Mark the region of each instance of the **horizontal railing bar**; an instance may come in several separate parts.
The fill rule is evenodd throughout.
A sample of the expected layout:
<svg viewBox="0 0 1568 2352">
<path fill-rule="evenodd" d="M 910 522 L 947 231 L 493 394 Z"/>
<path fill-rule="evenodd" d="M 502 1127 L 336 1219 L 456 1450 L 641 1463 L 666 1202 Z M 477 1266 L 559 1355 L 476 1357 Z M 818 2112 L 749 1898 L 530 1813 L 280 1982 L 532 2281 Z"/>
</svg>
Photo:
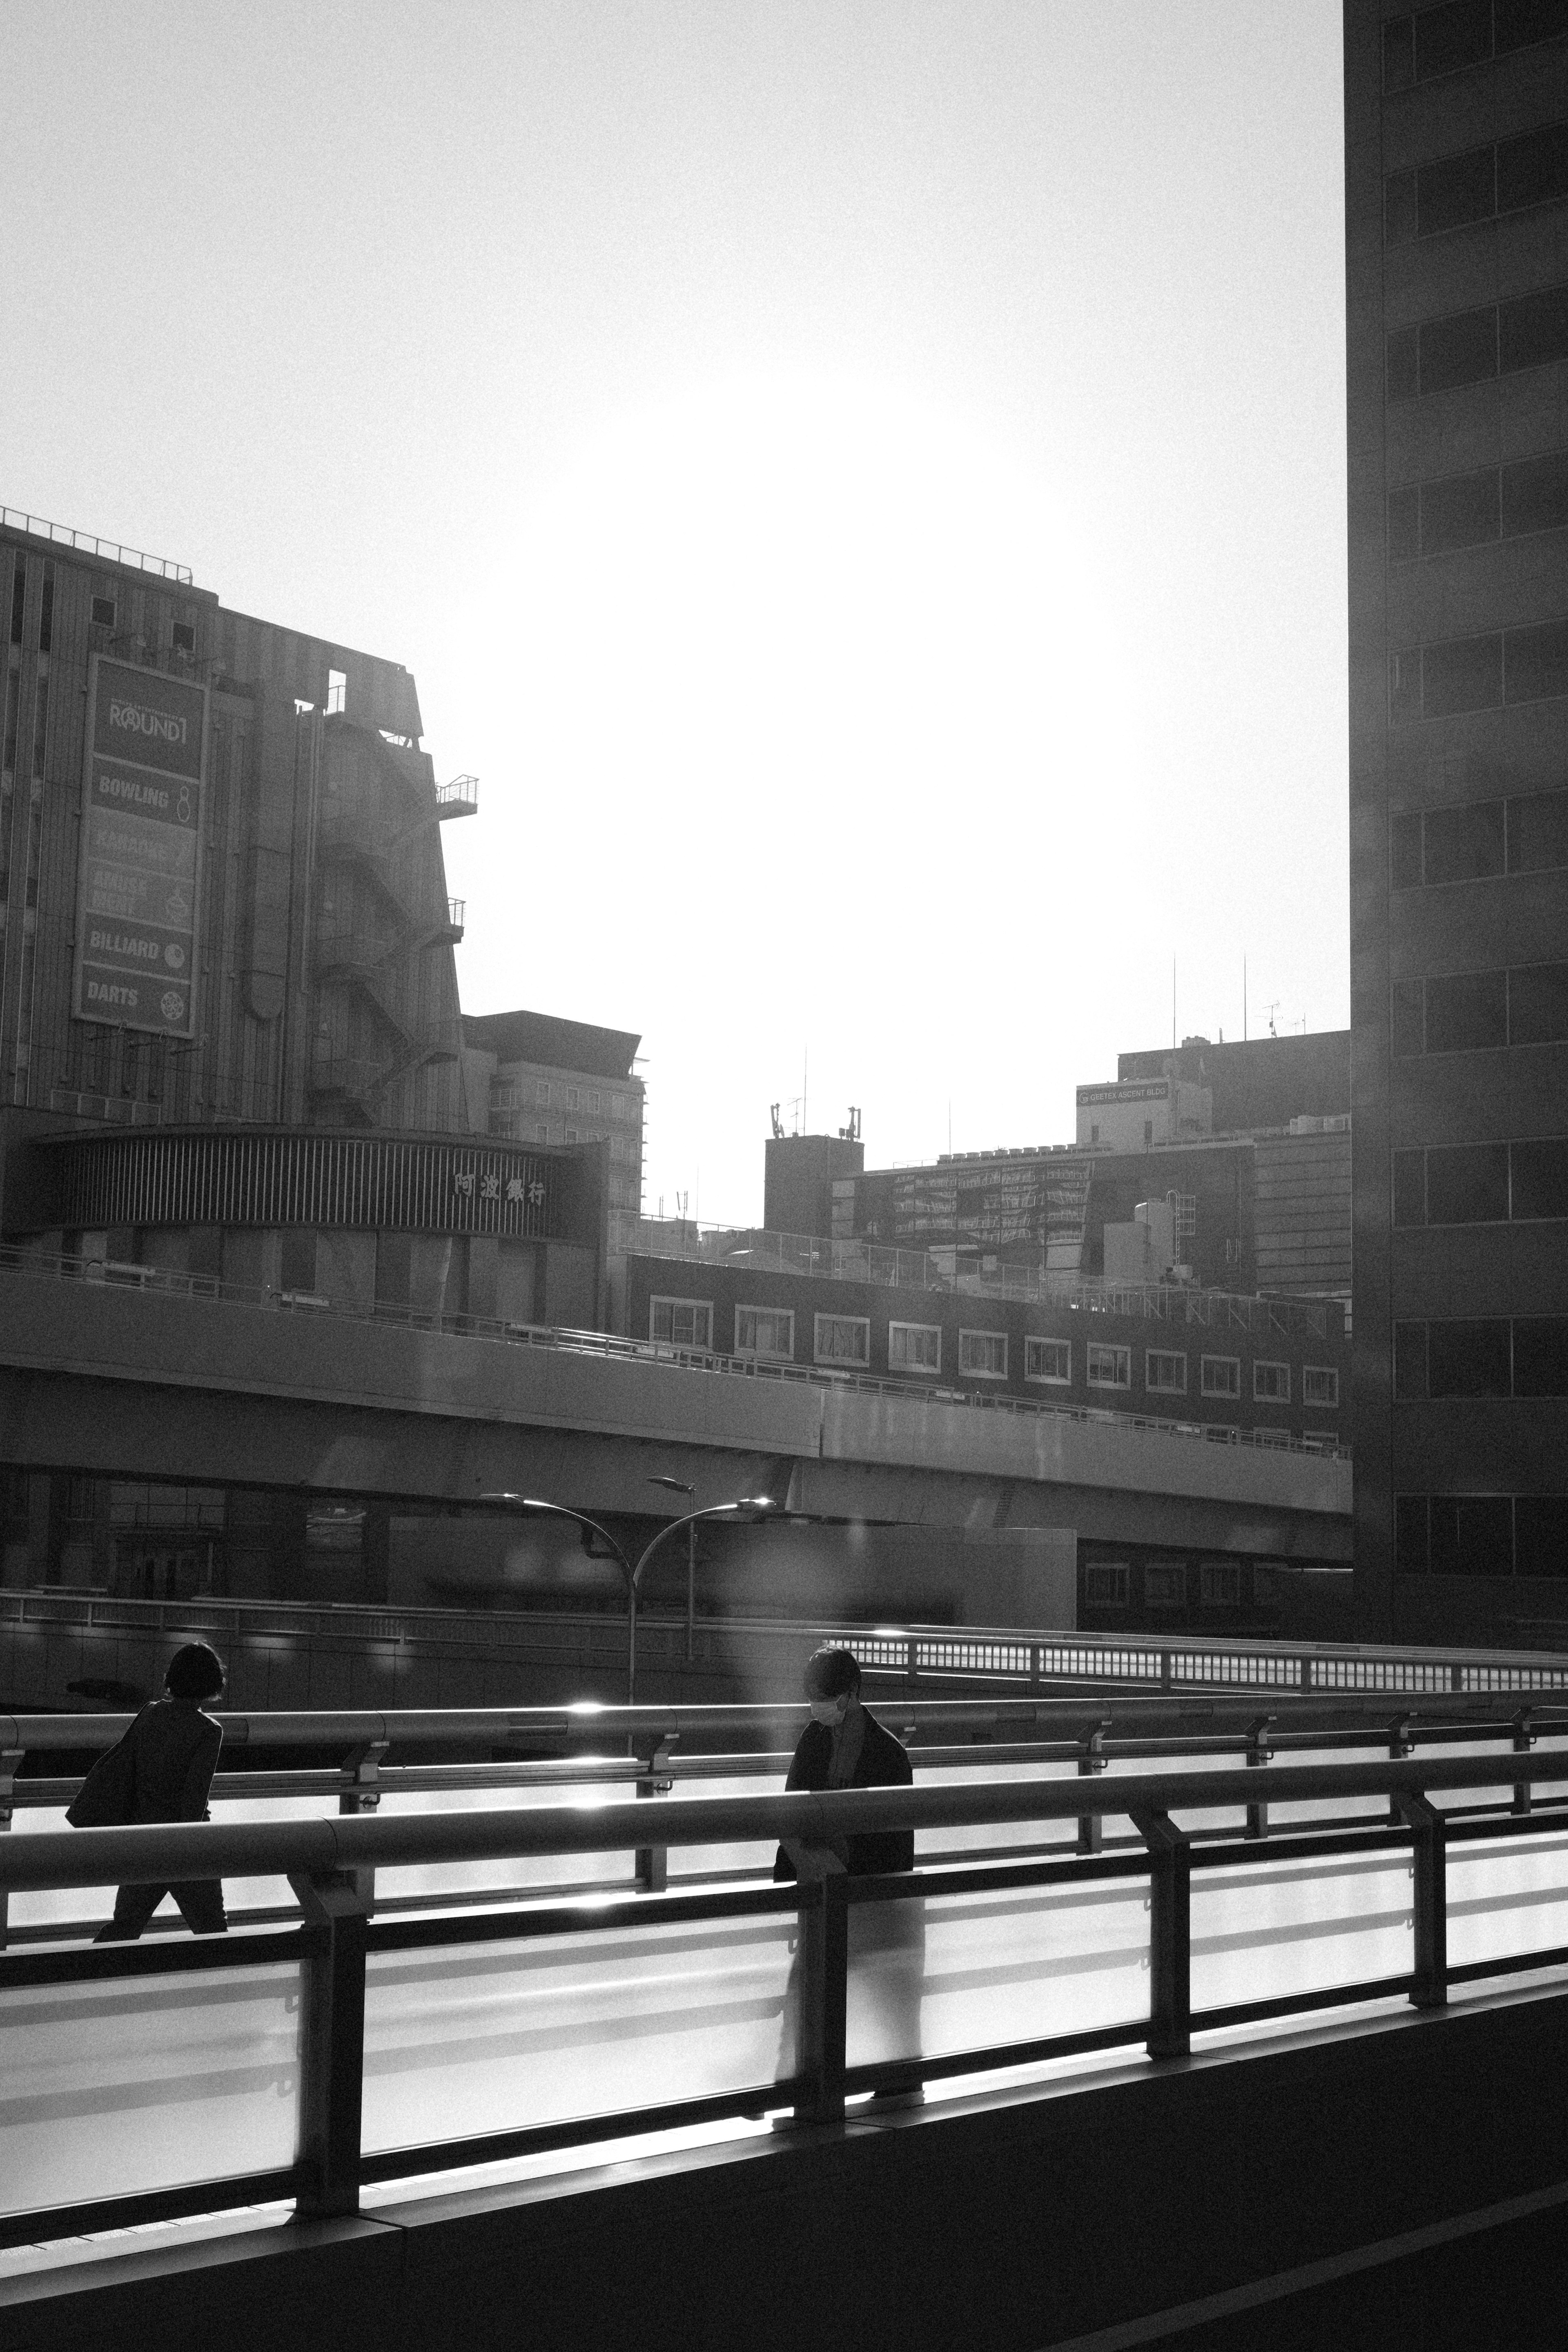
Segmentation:
<svg viewBox="0 0 1568 2352">
<path fill-rule="evenodd" d="M 1353 2005 L 1363 2001 L 1407 1996 L 1415 1978 L 1405 1973 L 1340 1986 L 1309 1989 L 1264 2000 L 1192 2011 L 1191 2026 L 1193 2033 L 1229 2030 L 1235 2027 L 1333 2007 Z"/>
<path fill-rule="evenodd" d="M 625 1784 L 647 1775 L 647 1760 L 631 1757 L 539 1762 L 381 1766 L 374 1785 L 382 1795 L 542 1787 Z M 331 1766 L 291 1769 L 218 1772 L 209 1793 L 213 1803 L 335 1796 L 360 1785 Z M 1084 1754 L 1083 1739 L 1019 1742 L 989 1740 L 913 1751 L 921 1769 L 982 1769 L 988 1763 L 1071 1763 Z M 1110 1761 L 1246 1754 L 1252 1741 L 1240 1731 L 1183 1737 L 1100 1739 L 1095 1754 Z M 788 1750 L 667 1756 L 658 1764 L 659 1778 L 678 1782 L 783 1774 L 790 1759 Z M 1391 1734 L 1385 1722 L 1300 1735 L 1271 1726 L 1267 1745 L 1275 1751 L 1382 1747 Z M 1405 1737 L 1427 1749 L 1484 1738 L 1510 1738 L 1513 1722 L 1405 1725 Z M 20 1778 L 15 1784 L 13 1806 L 19 1811 L 65 1806 L 80 1788 L 80 1775 Z M 1532 1735 L 1539 1740 L 1568 1735 L 1568 1728 L 1531 1719 Z M 1562 1754 L 1564 1781 L 1568 1781 L 1568 1748 Z M 1568 1802 L 1567 1798 L 1542 1798 L 1542 1803 Z"/>
<path fill-rule="evenodd" d="M 1568 1946 L 1558 1947 L 1448 1966 L 1446 1973 L 1449 1983 L 1482 1980 L 1489 1976 L 1527 1973 L 1539 1969 L 1568 1967 Z"/>
<path fill-rule="evenodd" d="M 50 1950 L 0 1950 L 0 1989 L 112 1979 L 142 1978 L 240 1968 L 303 1958 L 321 1948 L 321 1929 L 297 1925 L 270 1931 L 249 1929 L 208 1937 L 187 1937 L 146 1944 L 130 1942 L 96 1944 Z"/>
<path fill-rule="evenodd" d="M 1410 1830 L 1369 1817 L 1364 1823 L 1353 1822 L 1331 1828 L 1304 1824 L 1300 1834 L 1294 1825 L 1272 1825 L 1267 1838 L 1237 1839 L 1233 1830 L 1223 1833 L 1224 1843 L 1191 1845 L 1191 1864 L 1194 1871 L 1253 1866 L 1271 1855 L 1276 1862 L 1296 1862 L 1384 1850 L 1410 1849 Z"/>
<path fill-rule="evenodd" d="M 1418 1733 L 1422 1724 L 1504 1731 L 1523 1706 L 1535 1734 L 1568 1731 L 1568 1707 L 1542 1704 L 1524 1692 L 1293 1691 L 1256 1685 L 1206 1688 L 1195 1686 L 1171 1693 L 1146 1690 L 1032 1696 L 1016 1700 L 897 1697 L 878 1702 L 889 1719 L 921 1731 L 948 1727 L 971 1734 L 1035 1727 L 1069 1738 L 1075 1726 L 1091 1728 L 1103 1722 L 1248 1722 L 1261 1714 L 1271 1718 L 1270 1738 L 1330 1737 L 1338 1727 L 1321 1718 L 1343 1717 L 1346 1728 L 1402 1717 Z M 595 1741 L 592 1755 L 499 1759 L 496 1764 L 544 1769 L 599 1763 L 612 1769 L 631 1759 L 616 1751 L 620 1742 L 787 1727 L 798 1734 L 808 1716 L 804 1701 L 772 1703 L 447 1710 L 219 1712 L 226 1748 L 351 1746 L 374 1740 L 398 1746 L 459 1741 Z M 121 1736 L 134 1717 L 125 1712 L 0 1716 L 0 1746 L 30 1753 L 108 1747 Z M 1318 1732 L 1300 1727 L 1304 1719 L 1320 1718 Z"/>
<path fill-rule="evenodd" d="M 852 1906 L 921 1899 L 950 1894 L 994 1892 L 1058 1885 L 1131 1879 L 1148 1876 L 1148 1854 L 1141 1841 L 1133 1841 L 1122 1851 L 1092 1856 L 1061 1855 L 1051 1859 L 1023 1856 L 1016 1863 L 990 1861 L 973 1865 L 958 1863 L 942 1864 L 933 1868 L 920 1864 L 912 1873 L 850 1878 L 846 1898 Z"/>
<path fill-rule="evenodd" d="M 1146 2016 L 1107 2027 L 930 2056 L 917 2055 L 846 2067 L 845 2086 L 847 2095 L 889 2086 L 902 2087 L 917 2070 L 922 2080 L 985 2074 L 1043 2063 L 1144 2042 L 1150 2029 Z"/>
<path fill-rule="evenodd" d="M 407 1918 L 373 1917 L 366 1930 L 368 1949 L 394 1951 L 584 1933 L 612 1932 L 630 1927 L 689 1924 L 719 1919 L 794 1915 L 816 1897 L 809 1887 L 804 1896 L 795 1882 L 771 1882 L 765 1885 L 649 1894 L 630 1893 L 606 1900 L 589 1891 L 578 1898 L 539 1905 L 517 1903 L 503 1910 L 451 1920 L 434 1916 Z"/>
<path fill-rule="evenodd" d="M 792 2076 L 765 2085 L 741 2086 L 731 2092 L 647 2108 L 610 2113 L 361 2155 L 358 2176 L 364 2185 L 417 2178 L 423 2173 L 478 2167 L 579 2146 L 688 2127 L 791 2105 L 802 2085 Z"/>
<path fill-rule="evenodd" d="M 44 1832 L 0 1838 L 0 1887 L 17 1889 L 320 1873 L 446 1861 L 635 1850 L 655 1842 L 665 1847 L 793 1839 L 818 1844 L 871 1832 L 1158 1812 L 1210 1811 L 1268 1801 L 1272 1805 L 1528 1784 L 1563 1777 L 1560 1756 L 1513 1755 L 1401 1760 L 1163 1773 L 784 1793 L 671 1798 L 651 1811 L 646 1801 L 614 1800 L 600 1805 L 489 1808 L 395 1817 L 366 1815 L 264 1823 L 174 1824 Z"/>
<path fill-rule="evenodd" d="M 1468 1807 L 1458 1816 L 1445 1809 L 1443 1816 L 1447 1844 L 1492 1842 L 1503 1838 L 1563 1832 L 1564 1825 L 1561 1800 L 1533 1803 L 1529 1812 L 1500 1811 L 1488 1817 Z"/>
<path fill-rule="evenodd" d="M 71 2205 L 0 2215 L 0 2250 L 85 2236 L 202 2215 L 221 2214 L 259 2205 L 295 2200 L 302 2185 L 299 2167 L 224 2177 L 215 2180 L 110 2197 Z"/>
</svg>

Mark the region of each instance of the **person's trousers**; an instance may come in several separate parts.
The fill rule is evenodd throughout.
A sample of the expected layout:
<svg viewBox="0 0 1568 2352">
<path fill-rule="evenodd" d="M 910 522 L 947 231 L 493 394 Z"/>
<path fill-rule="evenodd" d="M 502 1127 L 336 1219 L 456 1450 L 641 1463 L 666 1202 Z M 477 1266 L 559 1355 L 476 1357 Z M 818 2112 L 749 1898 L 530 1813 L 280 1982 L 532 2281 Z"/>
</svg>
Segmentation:
<svg viewBox="0 0 1568 2352">
<path fill-rule="evenodd" d="M 221 1880 L 183 1882 L 168 1886 L 133 1885 L 118 1888 L 112 1919 L 96 1935 L 94 1941 L 130 1940 L 139 1937 L 165 1894 L 172 1895 L 187 1926 L 197 1935 L 227 1931 Z"/>
</svg>

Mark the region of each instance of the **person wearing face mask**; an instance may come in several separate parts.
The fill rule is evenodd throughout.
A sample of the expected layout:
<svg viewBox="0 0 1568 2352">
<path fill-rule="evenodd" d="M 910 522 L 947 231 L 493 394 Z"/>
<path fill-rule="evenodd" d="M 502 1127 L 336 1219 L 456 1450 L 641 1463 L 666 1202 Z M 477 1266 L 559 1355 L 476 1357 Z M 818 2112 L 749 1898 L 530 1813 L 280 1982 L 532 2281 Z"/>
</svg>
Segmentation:
<svg viewBox="0 0 1568 2352">
<path fill-rule="evenodd" d="M 914 1899 L 850 1906 L 848 1916 L 848 2036 L 850 2062 L 892 2063 L 918 2057 L 924 1959 L 923 1904 Z M 848 1649 L 825 1644 L 805 1664 L 805 1689 L 812 1718 L 800 1737 L 786 1780 L 786 1791 L 911 1785 L 913 1773 L 905 1748 L 861 1704 L 859 1664 Z M 913 1831 L 882 1831 L 836 1838 L 824 1844 L 786 1838 L 777 1852 L 774 1880 L 821 1878 L 842 1871 L 856 1876 L 913 1873 Z M 891 2077 L 873 2096 L 874 2107 L 919 2105 L 924 2094 L 913 2069 Z M 778 2073 L 794 2073 L 798 1973 L 793 1973 L 785 2002 Z"/>
<path fill-rule="evenodd" d="M 823 1645 L 806 1663 L 804 1686 L 812 1718 L 799 1739 L 786 1780 L 786 1792 L 911 1784 L 913 1776 L 907 1753 L 900 1742 L 880 1725 L 860 1701 L 860 1664 L 847 1648 Z M 914 1866 L 913 1832 L 883 1832 L 854 1836 L 822 1847 L 787 1839 L 779 1848 L 773 1870 L 774 1880 L 820 1877 L 837 1870 L 866 1874 L 909 1871 Z"/>
</svg>

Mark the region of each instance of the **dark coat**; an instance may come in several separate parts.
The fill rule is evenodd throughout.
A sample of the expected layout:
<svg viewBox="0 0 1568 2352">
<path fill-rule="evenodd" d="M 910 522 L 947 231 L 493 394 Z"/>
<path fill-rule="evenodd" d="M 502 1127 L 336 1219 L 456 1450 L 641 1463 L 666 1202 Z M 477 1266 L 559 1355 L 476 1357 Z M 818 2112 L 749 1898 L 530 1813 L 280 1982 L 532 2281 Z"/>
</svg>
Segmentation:
<svg viewBox="0 0 1568 2352">
<path fill-rule="evenodd" d="M 864 1709 L 864 1735 L 849 1787 L 911 1786 L 912 1769 L 903 1745 Z M 851 1875 L 876 1874 L 910 1871 L 914 1865 L 914 1832 L 895 1831 L 856 1835 L 846 1840 L 847 1866 Z M 796 1748 L 785 1783 L 786 1792 L 826 1790 L 832 1754 L 832 1729 L 813 1720 L 806 1727 Z M 797 1873 L 788 1854 L 781 1845 L 773 1869 L 775 1880 L 794 1879 Z"/>
<path fill-rule="evenodd" d="M 193 1702 L 164 1697 L 143 1707 L 120 1740 L 94 1767 L 78 1801 L 83 1825 L 101 1825 L 112 1820 L 123 1824 L 204 1821 L 207 1815 L 208 1797 L 222 1743 L 222 1727 Z"/>
</svg>

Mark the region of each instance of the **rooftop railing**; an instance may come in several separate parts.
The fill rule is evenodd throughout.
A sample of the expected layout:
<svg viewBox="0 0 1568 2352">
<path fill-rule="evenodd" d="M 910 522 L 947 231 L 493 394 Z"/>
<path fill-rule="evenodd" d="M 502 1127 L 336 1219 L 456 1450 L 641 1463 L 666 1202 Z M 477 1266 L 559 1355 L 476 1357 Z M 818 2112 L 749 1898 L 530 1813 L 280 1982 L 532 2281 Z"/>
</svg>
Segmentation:
<svg viewBox="0 0 1568 2352">
<path fill-rule="evenodd" d="M 187 586 L 193 576 L 190 569 L 121 543 L 115 543 L 34 515 L 0 506 L 0 525 L 21 530 L 107 562 L 149 572 Z"/>
<path fill-rule="evenodd" d="M 13 2244 L 281 2199 L 317 2218 L 352 2217 L 371 2186 L 689 2125 L 742 2131 L 768 2114 L 831 2136 L 852 2098 L 1141 2047 L 1156 2065 L 1187 2059 L 1197 2038 L 1377 2005 L 1439 2011 L 1454 1990 L 1568 1968 L 1568 1756 L 1508 1752 L 1075 1776 L 966 1779 L 958 1784 L 467 1810 L 270 1822 L 34 1832 L 0 1838 L 0 1885 L 7 1894 L 211 1880 L 287 1879 L 304 1923 L 134 1946 L 63 1946 L 0 1954 L 0 2021 L 13 2025 L 8 2161 L 0 2188 L 0 2242 Z M 709 1857 L 709 1875 L 688 1885 L 376 1916 L 382 1886 L 406 1871 L 635 1854 L 648 1848 L 654 1811 L 663 1846 Z M 847 1839 L 909 1832 L 986 1837 L 1022 1830 L 1036 1851 L 982 1851 L 907 1871 L 736 1885 L 721 1875 L 727 1851 L 783 1840 L 820 1859 Z M 1039 1851 L 1050 1831 L 1076 1834 L 1084 1852 Z"/>
<path fill-rule="evenodd" d="M 539 1326 L 468 1315 L 455 1316 L 384 1302 L 359 1307 L 310 1296 L 310 1310 L 356 1321 L 561 1352 L 660 1366 L 686 1373 L 827 1387 L 946 1406 L 1075 1423 L 1122 1433 L 1142 1432 L 1170 1439 L 1347 1461 L 1351 1446 L 1342 1439 L 1201 1424 L 1176 1418 L 1097 1408 L 1051 1404 L 1031 1398 L 904 1381 L 840 1370 L 721 1354 L 602 1332 Z M 286 1311 L 300 1304 L 296 1294 L 172 1269 L 36 1251 L 25 1244 L 0 1244 L 0 1275 L 104 1284 L 142 1293 Z"/>
<path fill-rule="evenodd" d="M 750 1229 L 699 1225 L 687 1221 L 627 1217 L 614 1221 L 611 1249 L 635 1255 L 760 1272 L 776 1272 L 830 1280 L 1065 1306 L 1083 1311 L 1283 1336 L 1297 1334 L 1322 1339 L 1328 1332 L 1331 1306 L 1326 1300 L 1282 1295 L 1248 1296 L 1173 1284 L 1142 1284 L 1055 1275 L 969 1248 L 931 1252 L 888 1246 L 858 1239 L 833 1239 Z"/>
</svg>

